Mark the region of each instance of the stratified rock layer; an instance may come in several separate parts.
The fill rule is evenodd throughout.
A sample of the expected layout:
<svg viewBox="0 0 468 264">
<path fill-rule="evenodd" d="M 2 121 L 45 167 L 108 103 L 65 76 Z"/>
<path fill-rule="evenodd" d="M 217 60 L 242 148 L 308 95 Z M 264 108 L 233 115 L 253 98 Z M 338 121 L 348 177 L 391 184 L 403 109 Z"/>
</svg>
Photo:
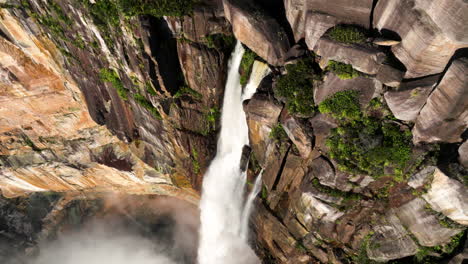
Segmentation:
<svg viewBox="0 0 468 264">
<path fill-rule="evenodd" d="M 277 66 L 284 64 L 285 55 L 289 49 L 289 42 L 285 32 L 274 18 L 271 17 L 254 5 L 251 1 L 239 0 L 223 0 L 226 18 L 231 22 L 234 34 L 236 38 L 269 63 L 269 64 Z"/>
<path fill-rule="evenodd" d="M 407 67 L 406 78 L 415 78 L 442 72 L 456 50 L 468 46 L 468 40 L 466 33 L 468 30 L 466 13 L 468 13 L 468 6 L 464 0 L 431 0 L 427 1 L 413 0 L 404 0 L 400 1 L 386 0 L 382 0 L 377 2 L 374 12 L 374 18 L 373 23 L 376 28 L 385 34 L 389 31 L 398 34 L 401 39 L 401 43 L 392 47 L 394 55 Z"/>
<path fill-rule="evenodd" d="M 389 91 L 384 94 L 385 99 L 390 109 L 395 117 L 401 120 L 408 121 L 414 121 L 418 116 L 420 111 L 426 103 L 427 99 L 440 78 L 440 75 L 436 75 L 412 81 L 403 82 L 398 89 Z"/>
<path fill-rule="evenodd" d="M 468 80 L 467 76 L 468 66 L 468 58 L 462 58 L 452 62 L 439 84 L 429 97 L 425 105 L 421 111 L 416 121 L 416 125 L 413 129 L 413 137 L 415 142 L 437 142 L 441 141 L 448 142 L 457 142 L 461 141 L 461 134 L 466 130 L 468 123 Z"/>
</svg>

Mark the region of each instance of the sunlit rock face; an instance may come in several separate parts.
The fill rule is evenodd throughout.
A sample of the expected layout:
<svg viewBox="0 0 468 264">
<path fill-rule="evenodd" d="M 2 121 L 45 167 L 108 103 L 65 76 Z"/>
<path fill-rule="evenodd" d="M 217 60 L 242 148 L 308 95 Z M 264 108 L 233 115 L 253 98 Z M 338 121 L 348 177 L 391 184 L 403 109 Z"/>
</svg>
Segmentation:
<svg viewBox="0 0 468 264">
<path fill-rule="evenodd" d="M 122 190 L 138 193 L 156 193 L 168 195 L 180 195 L 192 201 L 197 199 L 195 194 L 178 188 L 166 171 L 158 171 L 146 164 L 137 156 L 144 151 L 144 144 L 126 145 L 104 127 L 99 125 L 91 118 L 81 92 L 74 81 L 63 67 L 63 58 L 53 43 L 45 37 L 34 34 L 9 12 L 2 10 L 0 24 L 2 30 L 8 38 L 0 38 L 0 63 L 1 67 L 0 100 L 1 104 L 0 111 L 0 187 L 3 196 L 13 197 L 36 191 Z"/>
<path fill-rule="evenodd" d="M 374 27 L 383 32 L 390 31 L 399 35 L 401 39 L 401 43 L 391 48 L 396 57 L 406 66 L 407 70 L 405 78 L 415 78 L 442 72 L 454 53 L 459 49 L 464 48 L 468 46 L 468 40 L 466 36 L 467 26 L 465 13 L 468 11 L 468 7 L 465 1 L 461 0 L 452 1 L 450 0 L 434 0 L 428 1 L 408 0 L 400 1 L 385 0 L 377 2 L 374 12 Z"/>
</svg>

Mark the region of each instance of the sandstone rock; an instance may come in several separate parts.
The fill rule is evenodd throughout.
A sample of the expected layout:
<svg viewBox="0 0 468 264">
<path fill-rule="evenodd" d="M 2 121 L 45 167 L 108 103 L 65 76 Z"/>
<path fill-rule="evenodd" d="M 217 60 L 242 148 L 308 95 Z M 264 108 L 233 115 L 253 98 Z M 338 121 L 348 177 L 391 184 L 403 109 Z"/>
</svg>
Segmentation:
<svg viewBox="0 0 468 264">
<path fill-rule="evenodd" d="M 462 15 L 468 12 L 468 7 L 464 0 L 432 0 L 428 1 L 414 0 L 397 1 L 389 0 L 378 1 L 374 11 L 374 27 L 380 30 L 389 30 L 398 34 L 401 38 L 401 43 L 392 47 L 392 50 L 396 57 L 406 66 L 407 70 L 405 78 L 415 78 L 442 72 L 456 50 L 468 46 L 468 39 L 464 33 L 468 31 L 467 22 L 467 17 Z"/>
<path fill-rule="evenodd" d="M 377 45 L 384 46 L 393 46 L 398 44 L 402 41 L 388 39 L 382 38 L 378 38 L 374 39 L 373 43 Z"/>
<path fill-rule="evenodd" d="M 344 213 L 329 205 L 315 198 L 312 194 L 308 193 L 302 193 L 298 205 L 298 209 L 297 216 L 299 220 L 308 230 L 313 230 L 314 224 L 319 221 L 324 222 L 334 223 L 337 219 L 344 215 Z"/>
<path fill-rule="evenodd" d="M 377 74 L 376 79 L 383 83 L 384 84 L 391 87 L 398 87 L 400 84 L 402 80 L 405 73 L 404 72 L 384 63 L 379 69 L 379 71 Z"/>
<path fill-rule="evenodd" d="M 413 188 L 416 189 L 421 187 L 425 185 L 430 178 L 434 173 L 437 168 L 438 167 L 432 166 L 428 166 L 415 174 L 411 176 L 407 184 Z"/>
<path fill-rule="evenodd" d="M 425 104 L 430 94 L 436 85 L 441 75 L 435 75 L 412 81 L 403 82 L 398 89 L 389 91 L 384 94 L 385 99 L 390 109 L 395 117 L 401 120 L 408 121 L 413 121 L 418 117 L 419 113 Z"/>
<path fill-rule="evenodd" d="M 215 105 L 219 105 L 221 100 L 224 87 L 227 57 L 222 53 L 216 50 L 208 48 L 197 43 L 184 42 L 179 41 L 177 45 L 178 56 L 187 85 L 201 95 L 199 99 L 203 101 L 203 104 L 195 104 L 188 108 L 194 108 L 201 111 L 204 106 L 212 104 Z"/>
<path fill-rule="evenodd" d="M 302 124 L 294 117 L 290 115 L 285 115 L 287 116 L 281 118 L 281 122 L 284 129 L 288 136 L 295 145 L 300 153 L 301 157 L 305 159 L 309 157 L 313 147 L 311 135 L 312 133 Z"/>
<path fill-rule="evenodd" d="M 415 143 L 422 142 L 457 142 L 461 141 L 460 135 L 466 130 L 468 123 L 468 80 L 466 72 L 468 71 L 468 58 L 461 58 L 452 62 L 439 84 L 429 97 L 426 104 L 421 111 L 416 121 L 415 127 L 413 129 L 413 140 Z"/>
<path fill-rule="evenodd" d="M 205 0 L 202 5 L 195 5 L 193 12 L 190 16 L 185 16 L 181 18 L 171 17 L 165 17 L 173 33 L 177 36 L 184 37 L 195 42 L 205 42 L 207 36 L 217 34 L 229 34 L 230 26 L 224 15 L 222 1 L 212 0 Z"/>
<path fill-rule="evenodd" d="M 301 182 L 305 174 L 305 170 L 302 165 L 303 161 L 303 158 L 289 153 L 286 159 L 286 161 L 282 170 L 277 171 L 277 174 L 276 185 L 274 184 L 271 191 L 268 196 L 267 202 L 269 203 L 269 207 L 274 210 L 282 201 L 282 204 L 278 207 L 288 210 L 290 201 L 289 197 L 293 196 L 298 189 Z"/>
<path fill-rule="evenodd" d="M 334 0 L 330 1 L 322 0 L 285 0 L 284 2 L 287 18 L 293 31 L 296 42 L 305 37 L 305 31 L 312 31 L 309 27 L 315 27 L 314 23 L 314 19 L 309 20 L 308 16 L 310 12 L 321 14 L 329 15 L 329 17 L 335 17 L 341 21 L 349 21 L 349 24 L 357 24 L 367 28 L 370 24 L 370 18 L 372 7 L 372 0 L 355 0 L 351 1 L 341 0 Z M 312 49 L 313 45 L 308 47 Z"/>
<path fill-rule="evenodd" d="M 265 60 L 272 65 L 278 66 L 284 64 L 285 55 L 289 48 L 289 42 L 286 34 L 276 20 L 269 16 L 255 5 L 253 2 L 244 0 L 223 0 L 225 15 L 227 19 L 231 22 L 234 34 L 236 38 Z"/>
<path fill-rule="evenodd" d="M 351 187 L 348 181 L 349 175 L 348 175 L 337 170 L 335 168 L 332 164 L 323 157 L 320 157 L 312 161 L 311 165 L 311 169 L 310 173 L 318 179 L 322 185 L 329 186 L 329 187 L 339 189 L 343 191 L 347 191 L 351 190 L 352 186 Z"/>
<path fill-rule="evenodd" d="M 343 80 L 339 78 L 339 77 L 332 73 L 327 73 L 324 78 L 323 83 L 314 89 L 314 101 L 317 105 L 337 92 L 341 91 L 350 90 L 354 90 L 359 92 L 359 100 L 362 107 L 366 106 L 374 96 L 374 94 L 378 94 L 382 88 L 382 84 L 378 81 L 372 78 L 358 77 L 351 79 Z"/>
<path fill-rule="evenodd" d="M 149 111 L 136 104 L 132 108 L 139 109 L 131 114 L 129 105 L 122 102 L 113 86 L 107 89 L 94 71 L 104 66 L 102 61 L 94 64 L 89 60 L 106 58 L 105 53 L 100 56 L 83 56 L 84 50 L 72 50 L 80 63 L 63 64 L 65 59 L 53 43 L 38 31 L 32 32 L 29 26 L 33 21 L 21 16 L 25 12 L 11 13 L 9 9 L 0 9 L 0 28 L 14 43 L 0 36 L 0 67 L 4 73 L 0 79 L 0 100 L 2 104 L 0 111 L 0 187 L 2 195 L 9 197 L 15 197 L 39 191 L 51 191 L 62 192 L 123 190 L 136 193 L 159 193 L 167 195 L 181 195 L 181 198 L 195 203 L 198 197 L 189 186 L 181 188 L 172 180 L 169 167 L 173 168 L 176 150 L 173 145 L 160 143 L 168 141 L 167 132 Z M 134 54 L 129 50 L 129 62 L 122 56 L 122 67 L 127 67 Z M 113 135 L 97 122 L 108 125 L 122 140 Z M 134 137 L 147 139 L 132 143 L 122 142 Z M 78 72 L 82 78 L 77 78 L 78 84 L 71 77 Z M 92 82 L 92 91 L 87 89 Z M 150 166 L 144 162 L 150 159 Z M 88 65 L 101 65 L 93 68 Z M 84 39 L 88 32 L 82 33 Z M 134 128 L 137 123 L 140 130 Z M 121 82 L 130 81 L 122 78 Z"/>
<path fill-rule="evenodd" d="M 271 98 L 265 95 L 259 94 L 255 94 L 244 107 L 244 111 L 246 112 L 248 127 L 249 125 L 249 137 L 251 145 L 258 161 L 262 164 L 264 164 L 266 158 L 272 150 L 267 150 L 272 140 L 269 136 L 272 128 L 278 124 L 278 119 L 282 109 L 282 106 Z"/>
<path fill-rule="evenodd" d="M 459 147 L 458 151 L 459 155 L 459 160 L 460 164 L 464 166 L 466 170 L 467 168 L 468 170 L 468 141 L 466 141 Z"/>
<path fill-rule="evenodd" d="M 461 229 L 452 229 L 441 226 L 436 217 L 428 212 L 425 208 L 426 203 L 422 198 L 417 198 L 396 209 L 394 209 L 396 214 L 404 226 L 406 226 L 411 233 L 417 238 L 420 245 L 428 247 L 450 243 L 451 237 L 462 231 Z"/>
<path fill-rule="evenodd" d="M 314 12 L 309 12 L 306 14 L 305 33 L 305 40 L 307 45 L 310 50 L 314 50 L 315 47 L 320 38 L 331 28 L 338 24 L 339 20 L 335 17 L 330 15 Z"/>
<path fill-rule="evenodd" d="M 422 196 L 430 205 L 432 209 L 443 214 L 456 222 L 464 225 L 468 225 L 468 193 L 466 187 L 461 183 L 446 176 L 443 172 L 436 168 L 431 186 L 427 193 Z"/>
<path fill-rule="evenodd" d="M 321 61 L 321 65 L 327 65 L 329 60 L 333 60 L 352 65 L 358 71 L 372 75 L 377 74 L 381 65 L 385 59 L 385 54 L 377 49 L 372 47 L 357 45 L 352 45 L 336 42 L 326 37 L 322 37 L 316 44 L 314 50 L 318 55 L 322 57 L 323 63 Z"/>
<path fill-rule="evenodd" d="M 385 223 L 374 227 L 375 233 L 369 241 L 369 245 L 366 250 L 369 258 L 373 260 L 384 262 L 391 260 L 413 255 L 417 253 L 418 247 L 404 227 L 396 215 L 392 213 L 388 213 L 385 219 Z M 377 247 L 372 245 L 380 245 Z"/>
<path fill-rule="evenodd" d="M 267 248 L 270 254 L 283 263 L 291 264 L 298 263 L 311 263 L 307 262 L 297 261 L 296 256 L 297 257 L 305 255 L 305 253 L 300 251 L 297 247 L 297 242 L 295 238 L 291 236 L 291 235 L 287 228 L 274 216 L 268 211 L 262 203 L 257 202 L 255 207 L 256 209 L 253 215 L 253 223 L 255 232 L 257 235 L 257 241 L 258 241 Z M 296 257 L 290 257 L 295 255 Z"/>
</svg>

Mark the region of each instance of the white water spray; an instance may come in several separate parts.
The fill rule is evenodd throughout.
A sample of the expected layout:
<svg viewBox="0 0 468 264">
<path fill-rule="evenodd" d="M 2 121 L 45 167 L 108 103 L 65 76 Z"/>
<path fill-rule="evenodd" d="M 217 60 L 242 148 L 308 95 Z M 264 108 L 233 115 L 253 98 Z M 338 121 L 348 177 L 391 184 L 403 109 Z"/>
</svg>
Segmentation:
<svg viewBox="0 0 468 264">
<path fill-rule="evenodd" d="M 240 165 L 243 146 L 249 144 L 247 123 L 242 104 L 243 100 L 250 99 L 260 82 L 269 72 L 267 65 L 259 62 L 255 63 L 252 72 L 251 77 L 243 95 L 238 70 L 244 51 L 242 45 L 238 42 L 231 57 L 223 104 L 220 136 L 218 141 L 217 154 L 204 177 L 202 197 L 200 203 L 201 215 L 200 242 L 198 252 L 198 264 L 254 264 L 261 263 L 247 243 L 248 229 L 248 220 L 254 199 L 260 189 L 261 181 L 258 176 L 254 187 L 246 202 L 244 202 L 244 193 L 246 182 L 246 173 L 240 169 Z"/>
</svg>

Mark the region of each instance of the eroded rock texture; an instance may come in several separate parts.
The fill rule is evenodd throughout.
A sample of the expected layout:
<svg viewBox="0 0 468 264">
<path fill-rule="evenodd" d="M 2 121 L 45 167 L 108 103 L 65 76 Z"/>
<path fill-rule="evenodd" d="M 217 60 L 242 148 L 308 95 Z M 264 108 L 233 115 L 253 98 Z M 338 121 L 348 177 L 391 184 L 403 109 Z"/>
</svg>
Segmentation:
<svg viewBox="0 0 468 264">
<path fill-rule="evenodd" d="M 465 32 L 468 30 L 466 12 L 468 12 L 468 7 L 464 0 L 444 0 L 440 1 L 436 0 L 425 1 L 413 0 L 396 1 L 388 0 L 378 1 L 374 11 L 374 27 L 386 34 L 392 35 L 396 33 L 401 40 L 401 43 L 392 47 L 394 55 L 407 67 L 406 78 L 414 78 L 443 72 L 445 67 L 453 55 L 457 50 L 468 46 L 468 38 Z"/>
<path fill-rule="evenodd" d="M 286 34 L 277 21 L 257 6 L 252 1 L 240 0 L 223 0 L 225 14 L 227 19 L 231 22 L 234 35 L 240 41 L 265 60 L 272 65 L 278 66 L 284 64 L 285 55 L 289 48 L 289 42 Z"/>
<path fill-rule="evenodd" d="M 436 89 L 432 92 L 417 119 L 416 124 L 413 130 L 414 138 L 414 142 L 436 142 L 440 141 L 451 142 L 457 142 L 461 141 L 461 134 L 466 130 L 468 123 L 468 83 L 467 79 L 468 59 L 463 57 L 452 62 Z"/>
</svg>

